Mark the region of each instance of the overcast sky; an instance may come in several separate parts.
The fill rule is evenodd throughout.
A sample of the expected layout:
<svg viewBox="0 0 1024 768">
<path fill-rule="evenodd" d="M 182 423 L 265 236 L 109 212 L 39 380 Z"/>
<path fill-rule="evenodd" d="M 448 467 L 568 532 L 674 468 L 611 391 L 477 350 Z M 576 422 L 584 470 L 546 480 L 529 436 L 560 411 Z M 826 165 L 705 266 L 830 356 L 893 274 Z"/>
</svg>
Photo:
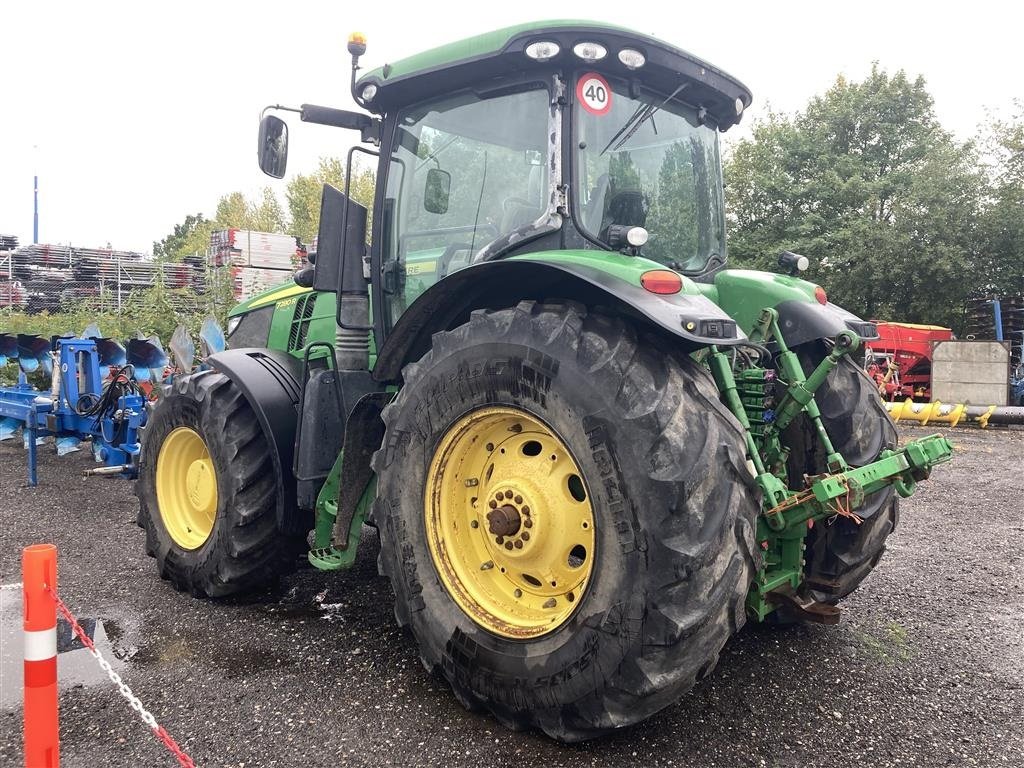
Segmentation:
<svg viewBox="0 0 1024 768">
<path fill-rule="evenodd" d="M 249 194 L 270 183 L 283 195 L 284 184 L 262 176 L 256 165 L 255 146 L 259 111 L 269 103 L 315 103 L 350 108 L 347 32 L 360 29 L 370 38 L 364 65 L 371 68 L 435 45 L 510 24 L 553 17 L 553 3 L 523 0 L 511 3 L 441 2 L 219 2 L 127 3 L 0 0 L 0 148 L 0 233 L 32 241 L 32 176 L 40 176 L 40 241 L 147 251 L 190 211 L 211 214 L 220 195 L 237 189 Z M 1024 10 L 1015 2 L 781 2 L 593 2 L 559 4 L 557 15 L 618 23 L 675 43 L 738 77 L 754 91 L 754 102 L 740 131 L 770 103 L 777 110 L 794 112 L 841 74 L 861 80 L 876 59 L 887 69 L 925 75 L 940 121 L 962 139 L 972 136 L 987 107 L 1008 115 L 1012 98 L 1022 96 Z M 289 173 L 310 172 L 320 155 L 345 153 L 352 134 L 291 119 Z"/>
</svg>

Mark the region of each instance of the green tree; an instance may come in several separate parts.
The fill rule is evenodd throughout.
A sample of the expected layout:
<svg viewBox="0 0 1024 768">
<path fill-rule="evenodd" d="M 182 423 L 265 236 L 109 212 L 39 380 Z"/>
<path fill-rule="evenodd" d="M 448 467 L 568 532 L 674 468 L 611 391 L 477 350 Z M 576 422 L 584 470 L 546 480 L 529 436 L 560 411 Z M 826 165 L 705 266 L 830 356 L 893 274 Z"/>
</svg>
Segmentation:
<svg viewBox="0 0 1024 768">
<path fill-rule="evenodd" d="M 740 142 L 726 164 L 730 254 L 738 263 L 770 268 L 780 250 L 794 250 L 809 256 L 814 266 L 808 277 L 823 284 L 833 300 L 862 315 L 893 320 L 958 324 L 964 299 L 978 288 L 973 269 L 978 253 L 978 220 L 985 185 L 973 143 L 958 144 L 938 123 L 923 77 L 911 80 L 902 70 L 891 76 L 875 64 L 864 82 L 850 82 L 840 76 L 826 94 L 813 98 L 804 111 L 793 116 L 772 114 L 754 127 L 752 138 Z"/>
<path fill-rule="evenodd" d="M 209 234 L 214 223 L 204 218 L 203 214 L 188 214 L 183 222 L 175 225 L 173 231 L 163 239 L 153 243 L 153 255 L 159 259 L 177 260 L 191 253 L 205 251 L 209 241 Z"/>
<path fill-rule="evenodd" d="M 1014 103 L 1014 115 L 1009 119 L 992 119 L 987 125 L 983 142 L 985 153 L 985 164 L 990 184 L 981 223 L 982 250 L 978 268 L 983 277 L 983 292 L 1001 295 L 1024 294 L 1024 101 L 1017 99 Z"/>
<path fill-rule="evenodd" d="M 317 168 L 313 173 L 296 175 L 287 184 L 286 196 L 290 218 L 290 233 L 298 237 L 305 243 L 311 243 L 318 231 L 320 216 L 320 207 L 323 184 L 330 184 L 343 192 L 345 184 L 345 169 L 343 159 L 322 157 Z M 375 181 L 375 175 L 372 170 L 356 166 L 353 171 L 351 191 L 354 200 L 372 210 Z"/>
<path fill-rule="evenodd" d="M 218 203 L 215 214 L 215 221 L 219 228 L 236 228 L 267 232 L 286 232 L 288 228 L 284 210 L 272 188 L 266 186 L 255 201 L 247 199 L 243 193 L 236 191 L 223 196 Z"/>
<path fill-rule="evenodd" d="M 175 225 L 172 232 L 160 241 L 154 242 L 153 253 L 155 257 L 171 261 L 178 261 L 186 256 L 197 253 L 204 254 L 209 246 L 211 233 L 219 229 L 236 228 L 268 232 L 287 232 L 288 226 L 284 210 L 272 188 L 266 187 L 255 200 L 250 200 L 241 192 L 233 192 L 222 196 L 218 202 L 213 219 L 206 219 L 201 213 L 187 215 L 183 222 Z"/>
</svg>

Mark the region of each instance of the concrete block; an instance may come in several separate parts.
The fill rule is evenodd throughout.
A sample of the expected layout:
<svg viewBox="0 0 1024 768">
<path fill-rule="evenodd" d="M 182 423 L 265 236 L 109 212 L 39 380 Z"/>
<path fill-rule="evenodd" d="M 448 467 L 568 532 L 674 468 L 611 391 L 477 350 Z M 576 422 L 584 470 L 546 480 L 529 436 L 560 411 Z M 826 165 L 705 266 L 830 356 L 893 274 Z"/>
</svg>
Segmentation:
<svg viewBox="0 0 1024 768">
<path fill-rule="evenodd" d="M 933 346 L 932 381 L 932 399 L 948 403 L 967 403 L 975 405 L 1006 405 L 1008 401 L 1010 346 L 1009 342 L 983 341 L 954 341 L 936 342 Z"/>
</svg>

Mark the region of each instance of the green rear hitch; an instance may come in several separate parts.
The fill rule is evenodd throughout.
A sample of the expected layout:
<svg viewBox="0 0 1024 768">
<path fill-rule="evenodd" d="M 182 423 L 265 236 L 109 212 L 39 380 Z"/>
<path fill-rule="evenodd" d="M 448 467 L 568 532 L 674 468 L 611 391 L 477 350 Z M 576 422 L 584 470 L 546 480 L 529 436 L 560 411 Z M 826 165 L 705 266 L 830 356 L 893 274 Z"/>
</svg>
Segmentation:
<svg viewBox="0 0 1024 768">
<path fill-rule="evenodd" d="M 750 337 L 774 341 L 778 347 L 777 362 L 788 388 L 776 409 L 774 430 L 778 435 L 802 412 L 807 413 L 826 452 L 826 463 L 832 472 L 846 471 L 848 466 L 843 456 L 836 451 L 823 425 L 814 395 L 843 357 L 857 350 L 860 345 L 860 336 L 850 331 L 842 331 L 834 339 L 833 348 L 809 376 L 805 375 L 798 357 L 786 344 L 778 324 L 778 312 L 771 308 L 765 308 Z"/>
<path fill-rule="evenodd" d="M 757 536 L 764 549 L 764 564 L 747 599 L 748 610 L 759 622 L 780 606 L 784 606 L 806 620 L 828 624 L 839 622 L 839 609 L 816 602 L 801 587 L 804 581 L 803 568 L 804 540 L 809 522 L 826 524 L 837 516 L 845 516 L 861 522 L 856 513 L 868 495 L 891 485 L 902 498 L 914 494 L 917 481 L 926 479 L 934 466 L 951 460 L 954 448 L 945 437 L 935 434 L 912 441 L 900 449 L 884 451 L 876 461 L 863 467 L 848 469 L 844 472 L 808 478 L 808 486 L 798 492 L 790 492 L 782 503 L 765 510 L 759 522 Z"/>
<path fill-rule="evenodd" d="M 731 358 L 716 347 L 709 348 L 706 360 L 725 404 L 744 428 L 746 447 L 763 497 L 756 535 L 764 560 L 746 600 L 749 613 L 760 622 L 781 606 L 809 621 L 828 624 L 839 622 L 840 609 L 817 601 L 806 587 L 827 588 L 804 583 L 804 547 L 809 526 L 819 523 L 828 525 L 842 515 L 858 524 L 863 521 L 855 512 L 863 507 L 866 497 L 891 485 L 903 498 L 915 492 L 917 482 L 927 478 L 932 468 L 952 458 L 953 446 L 940 434 L 919 438 L 898 449 L 883 451 L 872 464 L 854 468 L 836 450 L 824 426 L 814 395 L 843 358 L 859 348 L 861 338 L 850 330 L 838 333 L 826 357 L 806 376 L 797 354 L 788 347 L 781 332 L 776 311 L 766 307 L 749 335 L 752 342 L 772 342 L 777 377 L 756 368 L 734 372 Z M 826 474 L 806 476 L 801 490 L 790 489 L 787 483 L 788 448 L 782 440 L 782 432 L 802 414 L 806 414 L 826 455 Z M 775 395 L 776 383 L 784 388 L 781 395 Z"/>
</svg>

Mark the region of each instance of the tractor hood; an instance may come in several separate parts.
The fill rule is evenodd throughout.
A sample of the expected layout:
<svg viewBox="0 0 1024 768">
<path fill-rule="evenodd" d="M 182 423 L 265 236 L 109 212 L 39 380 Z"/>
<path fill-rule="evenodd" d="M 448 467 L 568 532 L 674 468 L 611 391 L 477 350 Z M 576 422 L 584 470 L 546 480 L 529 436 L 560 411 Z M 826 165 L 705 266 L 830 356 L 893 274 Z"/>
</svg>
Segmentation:
<svg viewBox="0 0 1024 768">
<path fill-rule="evenodd" d="M 228 317 L 244 314 L 255 309 L 273 304 L 284 299 L 291 298 L 309 292 L 310 288 L 297 285 L 289 278 L 287 281 L 267 289 L 233 306 L 228 313 Z"/>
<path fill-rule="evenodd" d="M 589 67 L 611 74 L 642 81 L 652 89 L 671 94 L 683 80 L 689 84 L 688 101 L 701 105 L 722 131 L 737 123 L 752 100 L 750 90 L 735 78 L 687 52 L 653 37 L 610 24 L 576 20 L 555 20 L 508 27 L 435 48 L 370 71 L 357 82 L 355 92 L 361 95 L 368 109 L 381 113 L 443 93 L 470 86 L 486 86 L 488 79 L 512 74 L 547 71 L 552 67 L 566 68 Z M 597 62 L 587 63 L 573 52 L 574 46 L 582 42 L 596 43 L 606 48 L 606 55 Z M 536 42 L 552 42 L 558 45 L 558 53 L 542 62 L 529 58 L 525 53 L 527 46 Z M 624 48 L 643 54 L 645 62 L 639 69 L 628 69 L 617 56 Z"/>
</svg>

